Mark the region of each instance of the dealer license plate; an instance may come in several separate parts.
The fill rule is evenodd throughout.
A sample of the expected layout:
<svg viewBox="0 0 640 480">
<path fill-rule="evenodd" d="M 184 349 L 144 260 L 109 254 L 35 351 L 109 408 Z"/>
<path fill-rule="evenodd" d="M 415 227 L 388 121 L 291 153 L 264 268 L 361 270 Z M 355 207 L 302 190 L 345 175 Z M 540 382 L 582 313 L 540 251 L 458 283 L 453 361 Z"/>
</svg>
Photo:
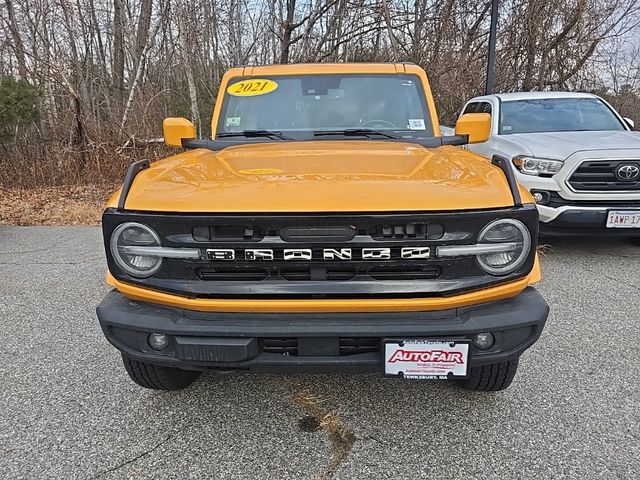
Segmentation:
<svg viewBox="0 0 640 480">
<path fill-rule="evenodd" d="M 608 214 L 606 226 L 608 228 L 640 228 L 640 210 L 617 210 L 615 211 L 609 211 Z"/>
<path fill-rule="evenodd" d="M 411 339 L 407 340 L 390 340 L 385 342 L 385 374 L 417 379 L 446 379 L 467 376 L 468 368 L 469 343 L 462 341 L 436 341 L 424 339 Z"/>
</svg>

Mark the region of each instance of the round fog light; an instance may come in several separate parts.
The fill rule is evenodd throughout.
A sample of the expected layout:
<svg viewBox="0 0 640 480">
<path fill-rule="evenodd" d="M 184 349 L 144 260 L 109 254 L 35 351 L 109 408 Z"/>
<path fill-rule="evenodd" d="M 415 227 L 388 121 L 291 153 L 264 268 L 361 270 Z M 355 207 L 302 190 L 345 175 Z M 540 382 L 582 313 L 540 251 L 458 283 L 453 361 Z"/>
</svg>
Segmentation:
<svg viewBox="0 0 640 480">
<path fill-rule="evenodd" d="M 158 333 L 151 333 L 148 337 L 148 342 L 149 346 L 155 350 L 162 350 L 166 348 L 169 344 L 169 340 L 167 335 Z"/>
<path fill-rule="evenodd" d="M 474 345 L 479 349 L 484 350 L 491 348 L 494 345 L 495 339 L 492 333 L 487 332 L 483 332 L 475 335 L 472 340 Z"/>
<path fill-rule="evenodd" d="M 543 206 L 548 204 L 551 198 L 550 193 L 551 192 L 545 191 L 535 190 L 531 190 L 531 193 L 536 203 Z"/>
</svg>

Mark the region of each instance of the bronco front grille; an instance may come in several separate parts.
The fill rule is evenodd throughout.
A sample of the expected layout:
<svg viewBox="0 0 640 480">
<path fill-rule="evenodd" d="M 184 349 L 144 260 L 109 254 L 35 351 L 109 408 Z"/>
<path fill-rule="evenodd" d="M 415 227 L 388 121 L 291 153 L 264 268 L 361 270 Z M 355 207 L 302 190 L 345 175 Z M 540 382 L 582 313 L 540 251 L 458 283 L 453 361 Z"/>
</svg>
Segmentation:
<svg viewBox="0 0 640 480">
<path fill-rule="evenodd" d="M 535 249 L 531 250 L 526 262 L 517 271 L 505 276 L 492 276 L 483 271 L 474 256 L 438 257 L 438 246 L 474 244 L 481 230 L 490 222 L 504 217 L 521 219 L 529 229 L 534 243 L 537 237 L 537 215 L 534 204 L 517 207 L 473 211 L 363 214 L 257 214 L 165 214 L 107 211 L 103 218 L 104 237 L 107 243 L 117 225 L 130 221 L 148 224 L 159 235 L 163 246 L 199 250 L 198 258 L 165 258 L 157 274 L 145 279 L 134 278 L 121 271 L 110 255 L 109 245 L 105 245 L 110 270 L 117 279 L 156 290 L 196 298 L 245 298 L 260 299 L 283 298 L 360 298 L 385 297 L 408 298 L 452 295 L 510 281 L 525 275 L 532 269 Z"/>
<path fill-rule="evenodd" d="M 640 169 L 640 160 L 594 160 L 582 162 L 568 180 L 569 185 L 575 190 L 580 191 L 621 191 L 640 190 L 640 175 L 633 175 L 627 176 L 624 172 L 620 172 L 620 167 L 630 166 L 634 166 Z"/>
</svg>

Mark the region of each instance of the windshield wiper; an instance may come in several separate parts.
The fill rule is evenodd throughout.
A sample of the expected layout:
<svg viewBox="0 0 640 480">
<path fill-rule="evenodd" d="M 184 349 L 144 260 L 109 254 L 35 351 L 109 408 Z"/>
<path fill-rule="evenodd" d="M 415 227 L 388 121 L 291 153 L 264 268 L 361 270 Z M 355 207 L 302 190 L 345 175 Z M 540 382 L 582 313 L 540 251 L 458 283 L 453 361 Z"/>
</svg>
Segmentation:
<svg viewBox="0 0 640 480">
<path fill-rule="evenodd" d="M 217 137 L 221 138 L 240 137 L 238 136 L 249 137 L 261 137 L 276 138 L 282 140 L 293 140 L 293 139 L 282 134 L 283 133 L 278 131 L 264 130 L 244 130 L 237 132 L 225 132 L 217 134 Z"/>
<path fill-rule="evenodd" d="M 352 128 L 354 129 L 332 130 L 322 130 L 314 131 L 314 136 L 357 136 L 362 137 L 381 136 L 387 138 L 394 139 L 398 139 L 399 137 L 377 130 L 365 128 Z"/>
<path fill-rule="evenodd" d="M 468 135 L 452 135 L 436 137 L 416 137 L 412 138 L 394 137 L 390 135 L 387 141 L 417 144 L 427 148 L 437 148 L 446 145 L 455 146 L 459 146 L 468 144 Z M 204 148 L 214 151 L 219 151 L 231 146 L 244 145 L 247 143 L 241 140 L 191 139 L 182 139 L 182 147 L 192 149 Z M 230 136 L 244 136 L 239 132 L 230 134 Z M 334 135 L 333 131 L 327 135 Z M 335 135 L 344 135 L 342 132 Z"/>
</svg>

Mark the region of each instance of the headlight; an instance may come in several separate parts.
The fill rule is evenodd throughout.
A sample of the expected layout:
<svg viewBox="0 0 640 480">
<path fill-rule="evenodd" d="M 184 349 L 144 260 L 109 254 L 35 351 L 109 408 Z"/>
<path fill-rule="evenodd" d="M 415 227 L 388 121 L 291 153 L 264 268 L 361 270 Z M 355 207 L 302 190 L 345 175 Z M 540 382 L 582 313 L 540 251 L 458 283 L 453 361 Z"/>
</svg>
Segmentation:
<svg viewBox="0 0 640 480">
<path fill-rule="evenodd" d="M 477 254 L 477 260 L 483 270 L 492 275 L 505 275 L 514 271 L 522 265 L 530 251 L 531 245 L 531 236 L 527 227 L 520 220 L 510 219 L 499 219 L 488 224 L 479 235 L 477 244 L 479 248 L 485 247 L 485 253 Z"/>
<path fill-rule="evenodd" d="M 529 157 L 525 156 L 517 156 L 512 159 L 512 162 L 517 169 L 522 173 L 529 175 L 553 175 L 559 172 L 563 165 L 562 161 L 550 159 Z"/>
<path fill-rule="evenodd" d="M 141 278 L 145 278 L 151 276 L 159 269 L 162 262 L 162 257 L 148 254 L 154 250 L 152 248 L 146 255 L 143 247 L 160 247 L 160 240 L 157 234 L 149 227 L 140 223 L 128 222 L 118 226 L 111 235 L 110 246 L 113 258 L 120 268 L 130 275 Z"/>
</svg>

